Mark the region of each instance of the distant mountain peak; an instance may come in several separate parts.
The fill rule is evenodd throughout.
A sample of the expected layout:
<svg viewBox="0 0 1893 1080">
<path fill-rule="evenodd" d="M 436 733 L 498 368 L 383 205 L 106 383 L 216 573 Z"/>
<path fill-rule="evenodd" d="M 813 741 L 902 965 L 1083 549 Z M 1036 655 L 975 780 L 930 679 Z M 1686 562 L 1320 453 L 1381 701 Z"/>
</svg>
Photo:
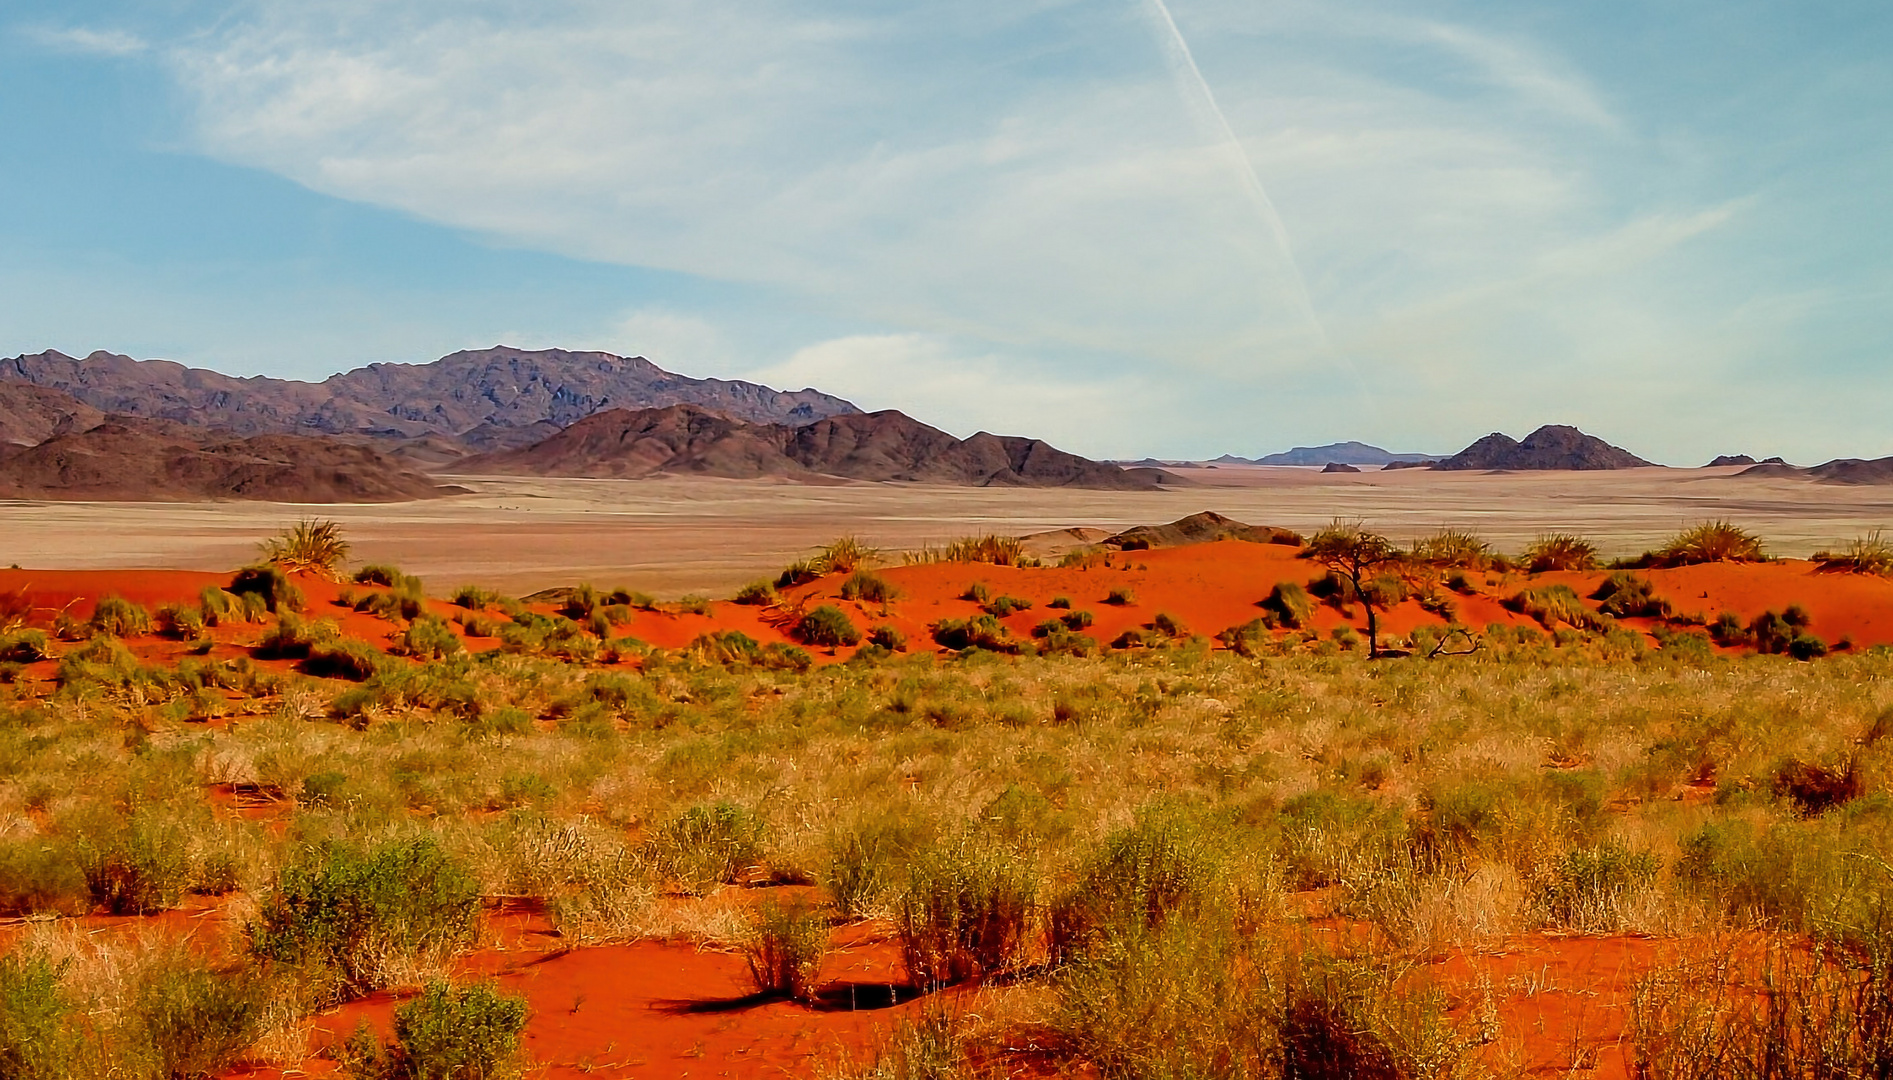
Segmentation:
<svg viewBox="0 0 1893 1080">
<path fill-rule="evenodd" d="M 1593 471 L 1653 466 L 1649 462 L 1572 426 L 1547 424 L 1534 431 L 1523 440 L 1515 440 L 1505 434 L 1495 432 L 1477 440 L 1459 453 L 1438 463 L 1435 468 L 1445 470 L 1547 471 L 1552 470 Z"/>
</svg>

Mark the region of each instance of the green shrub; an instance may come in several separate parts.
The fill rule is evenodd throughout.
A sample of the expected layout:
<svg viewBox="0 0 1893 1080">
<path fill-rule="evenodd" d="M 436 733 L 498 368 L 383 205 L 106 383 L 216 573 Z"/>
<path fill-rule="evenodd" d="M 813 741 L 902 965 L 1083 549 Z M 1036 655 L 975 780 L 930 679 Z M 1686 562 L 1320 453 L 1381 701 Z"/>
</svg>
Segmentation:
<svg viewBox="0 0 1893 1080">
<path fill-rule="evenodd" d="M 1290 629 L 1300 629 L 1308 625 L 1314 614 L 1315 601 L 1301 584 L 1294 582 L 1279 582 L 1272 589 L 1270 593 L 1260 604 L 1266 613 L 1264 617 L 1270 627 L 1278 626 Z"/>
<path fill-rule="evenodd" d="M 800 1001 L 814 1000 L 815 981 L 828 946 L 828 920 L 818 909 L 803 903 L 780 904 L 770 901 L 754 906 L 739 942 L 755 991 L 760 995 L 781 996 Z"/>
<path fill-rule="evenodd" d="M 994 598 L 982 605 L 982 610 L 986 613 L 995 617 L 1003 618 L 1017 611 L 1029 610 L 1033 605 L 1032 601 L 1015 597 L 1001 595 Z"/>
<path fill-rule="evenodd" d="M 1893 576 L 1893 542 L 1886 541 L 1881 530 L 1876 529 L 1865 536 L 1857 538 L 1841 551 L 1822 551 L 1811 556 L 1819 571 L 1829 573 L 1854 573 L 1878 576 Z"/>
<path fill-rule="evenodd" d="M 331 640 L 310 645 L 301 669 L 309 674 L 329 678 L 339 678 L 359 682 L 372 678 L 379 672 L 384 661 L 383 655 L 367 643 L 354 639 L 336 638 Z"/>
<path fill-rule="evenodd" d="M 1048 608 L 1057 609 L 1068 610 L 1072 608 L 1072 603 L 1069 597 L 1065 596 L 1057 596 L 1047 603 Z"/>
<path fill-rule="evenodd" d="M 0 636 L 0 662 L 27 664 L 50 658 L 50 644 L 45 633 L 37 629 L 22 628 Z"/>
<path fill-rule="evenodd" d="M 1656 857 L 1648 852 L 1634 851 L 1615 841 L 1608 841 L 1598 846 L 1567 851 L 1557 860 L 1548 877 L 1539 883 L 1533 897 L 1534 905 L 1548 925 L 1584 932 L 1608 932 L 1622 929 L 1622 908 L 1629 894 L 1652 883 L 1661 867 Z"/>
<path fill-rule="evenodd" d="M 896 867 L 907 860 L 921 839 L 920 830 L 906 820 L 864 815 L 831 830 L 827 842 L 828 857 L 821 879 L 841 914 L 848 918 L 864 918 L 897 883 Z"/>
<path fill-rule="evenodd" d="M 399 586 L 406 576 L 398 567 L 386 564 L 368 564 L 359 569 L 351 579 L 358 584 L 375 585 L 392 588 Z"/>
<path fill-rule="evenodd" d="M 1446 1021 L 1444 997 L 1435 990 L 1397 987 L 1387 966 L 1373 961 L 1327 955 L 1310 948 L 1288 964 L 1277 1027 L 1281 1059 L 1281 1075 L 1309 1080 L 1403 1080 L 1456 1075 L 1473 1042 Z"/>
<path fill-rule="evenodd" d="M 997 975 L 1012 969 L 1024 955 L 1037 897 L 1036 872 L 1023 857 L 982 837 L 967 835 L 925 851 L 912 863 L 909 883 L 897 906 L 896 921 L 904 963 L 912 981 L 923 988 L 934 988 Z"/>
<path fill-rule="evenodd" d="M 0 838 L 0 915 L 60 914 L 67 915 L 83 914 L 91 905 L 91 892 L 76 852 L 67 844 L 44 837 Z"/>
<path fill-rule="evenodd" d="M 77 1007 L 61 986 L 60 970 L 44 958 L 15 955 L 0 956 L 0 1076 L 12 1080 L 76 1080 L 87 1073 L 82 1064 L 82 1029 L 75 1023 Z"/>
<path fill-rule="evenodd" d="M 733 601 L 740 605 L 767 606 L 777 602 L 776 586 L 765 580 L 748 583 L 737 591 Z"/>
<path fill-rule="evenodd" d="M 462 585 L 452 595 L 450 599 L 453 604 L 462 608 L 477 611 L 498 603 L 501 598 L 495 591 L 472 585 Z"/>
<path fill-rule="evenodd" d="M 945 648 L 959 650 L 975 648 L 1007 653 L 1018 652 L 1019 646 L 1011 637 L 1009 629 L 991 615 L 981 615 L 968 619 L 943 619 L 933 626 L 931 632 L 934 641 Z"/>
<path fill-rule="evenodd" d="M 1505 607 L 1533 618 L 1549 630 L 1558 621 L 1580 629 L 1604 632 L 1614 627 L 1614 621 L 1607 615 L 1592 611 L 1585 606 L 1571 587 L 1564 584 L 1536 586 L 1522 590 L 1505 600 Z"/>
<path fill-rule="evenodd" d="M 266 659 L 306 658 L 314 645 L 334 641 L 338 634 L 334 624 L 325 620 L 309 623 L 292 612 L 285 610 L 279 614 L 277 624 L 261 638 L 255 648 L 255 656 Z"/>
<path fill-rule="evenodd" d="M 93 832 L 78 844 L 78 862 L 93 902 L 113 914 L 141 916 L 172 908 L 184 894 L 192 880 L 189 840 L 181 826 L 156 811 L 137 811 L 117 830 Z"/>
<path fill-rule="evenodd" d="M 153 620 L 158 631 L 169 637 L 180 639 L 196 639 L 202 635 L 206 624 L 202 613 L 194 607 L 172 603 L 159 606 Z"/>
<path fill-rule="evenodd" d="M 369 848 L 334 840 L 305 850 L 282 869 L 277 884 L 263 899 L 255 922 L 249 928 L 252 952 L 260 958 L 301 966 L 346 998 L 387 986 L 406 962 L 422 959 L 439 962 L 474 939 L 481 900 L 475 879 L 428 837 L 384 842 Z"/>
<path fill-rule="evenodd" d="M 906 635 L 896 627 L 884 624 L 871 629 L 868 635 L 869 643 L 892 652 L 905 651 L 907 644 Z"/>
<path fill-rule="evenodd" d="M 984 605 L 990 600 L 990 592 L 987 586 L 982 582 L 974 582 L 961 594 L 960 599 L 977 604 Z"/>
<path fill-rule="evenodd" d="M 1611 574 L 1591 595 L 1591 599 L 1601 601 L 1599 610 L 1604 614 L 1620 618 L 1629 617 L 1665 618 L 1671 613 L 1671 606 L 1667 601 L 1653 595 L 1652 586 L 1649 580 L 1628 572 L 1619 571 Z"/>
<path fill-rule="evenodd" d="M 776 589 L 786 589 L 819 580 L 826 571 L 811 560 L 798 560 L 785 568 L 780 574 L 774 584 Z"/>
<path fill-rule="evenodd" d="M 1157 632 L 1173 638 L 1189 637 L 1189 630 L 1178 618 L 1166 612 L 1159 612 L 1153 619 L 1151 628 Z"/>
<path fill-rule="evenodd" d="M 152 627 L 151 618 L 144 608 L 115 595 L 108 595 L 98 602 L 88 624 L 93 631 L 116 637 L 134 636 L 149 633 Z"/>
<path fill-rule="evenodd" d="M 418 592 L 399 588 L 388 592 L 371 592 L 358 599 L 354 606 L 355 611 L 368 613 L 392 622 L 407 621 L 419 618 L 426 610 L 424 598 Z M 418 579 L 404 579 L 418 583 Z"/>
<path fill-rule="evenodd" d="M 1054 957 L 1062 959 L 1084 951 L 1103 935 L 1120 935 L 1153 929 L 1169 918 L 1190 915 L 1211 895 L 1217 864 L 1210 845 L 1208 822 L 1172 807 L 1153 807 L 1140 814 L 1136 823 L 1107 837 L 1100 849 L 1089 859 L 1070 890 L 1051 908 L 1050 934 Z"/>
<path fill-rule="evenodd" d="M 885 604 L 897 598 L 899 594 L 897 589 L 885 579 L 865 569 L 857 569 L 842 585 L 840 595 L 845 600 Z"/>
<path fill-rule="evenodd" d="M 272 564 L 244 568 L 235 574 L 227 591 L 240 597 L 257 597 L 267 612 L 279 614 L 285 611 L 300 612 L 304 607 L 304 596 L 280 567 Z"/>
<path fill-rule="evenodd" d="M 437 615 L 427 614 L 416 619 L 394 639 L 393 652 L 426 660 L 441 659 L 462 651 L 463 646 L 460 640 L 453 632 L 446 620 Z"/>
<path fill-rule="evenodd" d="M 1115 606 L 1130 606 L 1136 604 L 1136 597 L 1134 591 L 1128 588 L 1119 587 L 1111 589 L 1103 602 Z"/>
<path fill-rule="evenodd" d="M 524 997 L 502 993 L 492 984 L 478 983 L 457 989 L 444 981 L 433 981 L 415 998 L 395 1009 L 393 1043 L 382 1044 L 365 1022 L 348 1041 L 344 1054 L 346 1071 L 353 1080 L 498 1080 L 519 1074 L 520 1037 L 529 1016 Z"/>
<path fill-rule="evenodd" d="M 945 562 L 980 563 L 1004 566 L 1020 566 L 1027 561 L 1021 540 L 1017 537 L 990 535 L 967 537 L 949 543 L 942 554 Z"/>
<path fill-rule="evenodd" d="M 852 646 L 861 642 L 861 634 L 844 612 L 840 609 L 831 605 L 821 605 L 803 615 L 793 627 L 791 635 L 802 643 L 818 647 L 833 647 Z"/>
<path fill-rule="evenodd" d="M 700 895 L 718 884 L 736 882 L 762 861 L 766 828 L 764 821 L 750 809 L 727 801 L 691 806 L 661 826 L 652 838 L 652 853 L 657 867 L 687 892 Z"/>
<path fill-rule="evenodd" d="M 241 618 L 243 613 L 240 599 L 226 590 L 212 586 L 206 586 L 200 593 L 198 605 L 206 626 L 217 626 L 236 618 Z"/>
<path fill-rule="evenodd" d="M 1060 617 L 1060 621 L 1066 629 L 1073 631 L 1081 631 L 1090 627 L 1094 622 L 1093 614 L 1087 610 L 1073 610 Z"/>
<path fill-rule="evenodd" d="M 181 949 L 142 972 L 134 993 L 133 1022 L 160 1077 L 187 1080 L 217 1076 L 234 1063 L 261 1035 L 267 1002 L 265 987 L 251 971 L 210 969 Z"/>
</svg>

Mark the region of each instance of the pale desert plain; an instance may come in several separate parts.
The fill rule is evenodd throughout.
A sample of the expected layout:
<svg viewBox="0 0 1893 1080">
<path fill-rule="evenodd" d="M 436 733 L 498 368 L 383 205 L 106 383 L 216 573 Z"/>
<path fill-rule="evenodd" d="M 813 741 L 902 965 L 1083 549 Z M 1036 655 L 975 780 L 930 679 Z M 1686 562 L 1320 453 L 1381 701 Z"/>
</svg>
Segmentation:
<svg viewBox="0 0 1893 1080">
<path fill-rule="evenodd" d="M 1329 474 L 1308 467 L 1223 466 L 1177 468 L 1188 484 L 1157 492 L 955 487 L 848 482 L 820 485 L 776 481 L 681 478 L 626 480 L 442 476 L 473 493 L 424 502 L 310 507 L 259 502 L 169 503 L 14 502 L 0 512 L 0 557 L 17 565 L 50 569 L 161 568 L 221 571 L 253 559 L 257 540 L 297 517 L 318 516 L 343 523 L 359 560 L 392 562 L 440 586 L 472 580 L 516 594 L 581 580 L 628 585 L 664 596 L 720 595 L 845 533 L 887 550 L 910 550 L 976 533 L 1033 534 L 1072 528 L 1122 529 L 1211 510 L 1238 520 L 1311 532 L 1337 518 L 1360 522 L 1403 542 L 1445 527 L 1474 531 L 1501 550 L 1516 551 L 1546 532 L 1571 531 L 1590 537 L 1605 556 L 1635 555 L 1693 522 L 1723 518 L 1763 536 L 1776 556 L 1803 557 L 1893 522 L 1893 491 L 1883 487 L 1824 484 L 1801 479 L 1738 477 L 1742 467 L 1522 473 L 1437 472 L 1421 469 Z"/>
</svg>

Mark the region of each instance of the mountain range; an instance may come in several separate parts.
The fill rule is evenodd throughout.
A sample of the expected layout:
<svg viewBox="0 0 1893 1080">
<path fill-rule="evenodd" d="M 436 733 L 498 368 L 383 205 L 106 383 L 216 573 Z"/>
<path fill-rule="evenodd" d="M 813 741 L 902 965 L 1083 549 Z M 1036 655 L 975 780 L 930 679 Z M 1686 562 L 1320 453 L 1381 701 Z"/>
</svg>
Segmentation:
<svg viewBox="0 0 1893 1080">
<path fill-rule="evenodd" d="M 80 360 L 51 351 L 0 360 L 0 497 L 128 499 L 264 498 L 292 502 L 379 501 L 450 494 L 425 472 L 637 477 L 665 474 L 909 482 L 972 486 L 1067 486 L 1143 490 L 1183 481 L 1156 469 L 1122 469 L 1064 452 L 1039 440 L 979 433 L 963 440 L 894 411 L 867 414 L 841 398 L 810 389 L 788 392 L 740 380 L 697 379 L 668 372 L 643 359 L 602 353 L 498 348 L 452 354 L 428 365 L 374 364 L 315 383 L 220 373 L 99 352 Z"/>
<path fill-rule="evenodd" d="M 1331 464 L 1383 466 L 1395 462 L 1420 462 L 1437 460 L 1441 455 L 1393 452 L 1358 441 L 1342 441 L 1314 447 L 1300 447 L 1251 459 L 1226 454 L 1213 460 L 1214 464 L 1240 464 L 1278 466 L 1322 466 Z"/>
</svg>

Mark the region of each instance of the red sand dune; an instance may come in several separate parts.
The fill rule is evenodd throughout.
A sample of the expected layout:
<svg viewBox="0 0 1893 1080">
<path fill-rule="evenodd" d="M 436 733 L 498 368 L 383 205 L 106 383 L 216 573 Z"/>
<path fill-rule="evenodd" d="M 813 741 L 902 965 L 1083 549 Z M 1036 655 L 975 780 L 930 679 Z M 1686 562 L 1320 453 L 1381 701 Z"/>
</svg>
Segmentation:
<svg viewBox="0 0 1893 1080">
<path fill-rule="evenodd" d="M 1227 540 L 1193 546 L 1122 553 L 1087 568 L 1018 568 L 985 564 L 937 563 L 877 569 L 900 593 L 887 605 L 840 600 L 843 574 L 784 590 L 781 604 L 767 608 L 715 601 L 704 615 L 670 610 L 636 612 L 620 632 L 662 649 L 681 648 L 706 632 L 739 631 L 762 643 L 786 642 L 797 613 L 826 603 L 841 607 L 862 630 L 885 624 L 903 631 L 911 652 L 941 651 L 931 640 L 931 627 L 942 619 L 977 616 L 980 606 L 961 597 L 977 582 L 992 595 L 1030 600 L 1034 606 L 1001 619 L 1020 640 L 1029 640 L 1032 627 L 1061 613 L 1047 604 L 1058 596 L 1094 616 L 1087 634 L 1104 644 L 1167 613 L 1194 633 L 1209 636 L 1262 615 L 1258 604 L 1278 582 L 1306 583 L 1324 572 L 1290 546 Z M 1784 560 L 1770 563 L 1720 564 L 1640 571 L 1677 612 L 1711 620 L 1726 610 L 1746 622 L 1765 611 L 1800 605 L 1811 616 L 1810 631 L 1831 644 L 1845 640 L 1857 647 L 1893 644 L 1893 580 L 1862 575 L 1822 573 L 1806 561 Z M 0 570 L 0 601 L 18 593 L 33 607 L 29 622 L 44 626 L 62 609 L 83 620 L 101 597 L 115 594 L 150 608 L 169 602 L 194 603 L 203 587 L 228 585 L 229 575 L 167 570 L 95 571 Z M 1606 571 L 1472 576 L 1476 592 L 1452 597 L 1458 621 L 1478 631 L 1491 623 L 1535 627 L 1533 620 L 1505 609 L 1503 599 L 1528 586 L 1564 583 L 1586 597 L 1607 575 Z M 333 620 L 344 634 L 384 648 L 400 628 L 390 621 L 334 603 L 344 590 L 359 596 L 374 587 L 333 583 L 305 573 L 295 577 L 308 600 L 306 617 Z M 1380 614 L 1382 634 L 1397 636 L 1446 621 L 1410 599 Z M 220 656 L 254 643 L 267 627 L 239 624 L 215 629 Z M 1324 634 L 1346 625 L 1365 628 L 1358 608 L 1350 620 L 1324 604 L 1313 616 L 1313 628 Z M 182 654 L 182 644 L 153 641 L 136 645 L 142 656 L 166 661 Z M 1118 588 L 1132 592 L 1134 603 L 1114 606 L 1104 600 Z M 499 646 L 497 638 L 468 638 L 465 644 L 475 652 Z M 853 650 L 816 650 L 818 663 L 845 659 Z M 450 618 L 458 609 L 436 599 L 429 610 Z M 1649 632 L 1652 621 L 1634 618 L 1625 624 Z"/>
</svg>

